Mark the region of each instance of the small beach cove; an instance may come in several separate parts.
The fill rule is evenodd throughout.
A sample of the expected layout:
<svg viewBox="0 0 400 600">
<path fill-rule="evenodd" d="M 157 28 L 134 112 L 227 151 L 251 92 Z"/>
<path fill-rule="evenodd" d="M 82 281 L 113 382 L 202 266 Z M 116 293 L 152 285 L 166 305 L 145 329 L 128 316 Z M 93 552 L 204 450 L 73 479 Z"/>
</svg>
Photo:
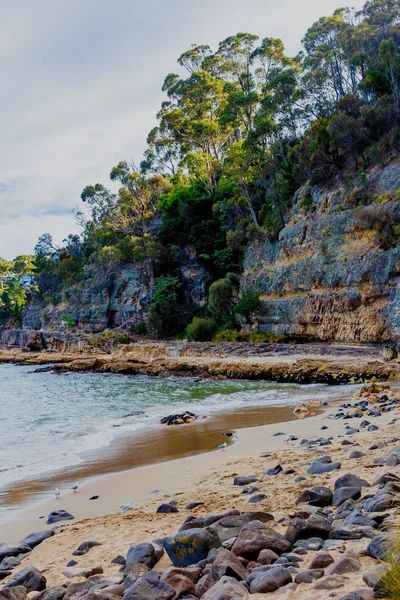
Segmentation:
<svg viewBox="0 0 400 600">
<path fill-rule="evenodd" d="M 49 372 L 32 374 L 32 367 L 8 365 L 1 365 L 3 403 L 12 386 L 14 413 L 18 404 L 18 380 L 32 402 L 37 401 L 36 407 L 31 408 L 36 414 L 37 426 L 47 453 L 53 445 L 58 453 L 41 461 L 26 449 L 19 459 L 27 465 L 15 469 L 16 478 L 3 481 L 0 492 L 1 514 L 0 532 L 12 521 L 22 507 L 32 507 L 44 501 L 54 503 L 53 489 L 57 486 L 62 490 L 62 498 L 73 495 L 69 488 L 75 481 L 88 482 L 91 486 L 103 476 L 119 475 L 123 480 L 124 472 L 137 473 L 149 464 L 159 470 L 158 484 L 146 489 L 141 485 L 130 492 L 145 501 L 154 488 L 162 488 L 165 483 L 162 465 L 185 461 L 188 457 L 201 454 L 205 461 L 216 454 L 223 457 L 228 451 L 213 452 L 225 439 L 221 434 L 233 430 L 255 430 L 267 424 L 287 423 L 298 418 L 292 413 L 295 404 L 312 400 L 330 401 L 351 392 L 357 386 L 341 386 L 278 384 L 266 382 L 230 381 L 198 381 L 188 378 L 183 380 L 86 373 L 75 373 L 60 376 Z M 118 499 L 114 496 L 113 500 L 102 498 L 95 502 L 87 502 L 79 518 L 117 511 L 122 503 L 132 500 L 121 490 Z M 183 426 L 167 427 L 159 425 L 159 418 L 164 415 L 188 409 L 208 417 Z M 49 432 L 39 428 L 47 421 L 40 412 L 44 393 L 59 398 L 58 414 L 54 406 L 56 419 Z M 20 437 L 24 432 L 22 413 L 26 413 L 26 407 L 19 406 L 21 413 L 14 424 L 3 425 L 2 446 L 5 446 L 5 435 L 21 447 Z M 77 403 L 80 412 L 75 421 L 69 423 L 67 416 Z M 68 428 L 77 428 L 77 422 L 83 428 L 70 443 Z M 228 447 L 230 453 L 241 447 L 241 435 L 238 441 Z M 28 440 L 35 440 L 35 432 L 26 432 Z M 85 436 L 81 431 L 90 421 L 90 427 Z M 129 407 L 138 414 L 126 417 Z M 13 474 L 12 470 L 3 470 L 3 476 Z M 65 454 L 65 463 L 59 460 L 59 454 Z M 91 449 L 88 440 L 96 442 Z M 159 394 L 159 403 L 155 401 L 155 394 Z M 98 420 L 93 419 L 93 411 L 97 414 Z M 26 476 L 19 477 L 25 468 Z M 3 467 L 6 456 L 2 453 Z M 67 456 L 70 446 L 74 450 Z M 112 406 L 111 414 L 105 414 Z M 280 430 L 274 426 L 274 433 Z"/>
</svg>

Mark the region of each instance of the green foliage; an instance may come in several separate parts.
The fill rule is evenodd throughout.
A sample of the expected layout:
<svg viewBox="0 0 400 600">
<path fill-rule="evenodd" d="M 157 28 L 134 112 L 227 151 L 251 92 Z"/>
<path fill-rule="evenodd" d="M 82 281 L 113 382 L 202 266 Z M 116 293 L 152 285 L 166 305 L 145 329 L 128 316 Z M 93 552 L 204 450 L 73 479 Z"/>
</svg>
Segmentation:
<svg viewBox="0 0 400 600">
<path fill-rule="evenodd" d="M 213 319 L 207 319 L 195 317 L 191 323 L 187 326 L 186 331 L 186 336 L 189 341 L 211 341 L 218 327 L 217 322 Z"/>
<path fill-rule="evenodd" d="M 254 291 L 250 291 L 241 295 L 234 309 L 234 313 L 240 315 L 246 319 L 246 321 L 250 321 L 252 313 L 253 313 L 259 309 L 261 303 L 259 294 Z"/>
<path fill-rule="evenodd" d="M 145 322 L 142 321 L 137 323 L 132 327 L 132 331 L 134 334 L 141 335 L 146 335 L 148 331 L 147 332 L 147 327 Z"/>
<path fill-rule="evenodd" d="M 23 312 L 27 302 L 27 294 L 25 289 L 20 285 L 18 278 L 14 278 L 4 286 L 0 296 L 0 312 L 4 318 L 11 317 L 19 324 L 21 325 Z"/>
<path fill-rule="evenodd" d="M 58 247 L 47 232 L 39 238 L 34 257 L 20 256 L 12 264 L 0 260 L 0 274 L 34 272 L 42 295 L 60 294 L 95 274 L 115 275 L 121 265 L 133 263 L 140 272 L 142 283 L 153 298 L 150 317 L 151 327 L 160 335 L 175 335 L 190 318 L 188 307 L 179 304 L 179 283 L 175 276 L 180 262 L 190 255 L 202 261 L 209 287 L 208 311 L 220 325 L 235 323 L 235 313 L 248 319 L 252 311 L 250 298 L 237 300 L 238 284 L 225 273 L 240 273 L 245 245 L 255 239 L 276 242 L 289 217 L 295 191 L 306 183 L 316 185 L 342 181 L 348 193 L 344 203 L 333 210 L 340 210 L 386 199 L 371 197 L 365 175 L 367 167 L 386 164 L 400 148 L 400 59 L 398 27 L 400 12 L 397 0 L 367 0 L 362 10 L 341 8 L 310 25 L 303 38 L 303 50 L 295 59 L 286 56 L 283 40 L 241 32 L 223 39 L 214 50 L 206 45 L 193 45 L 177 59 L 182 74 L 169 73 L 163 83 L 165 97 L 157 116 L 158 124 L 148 134 L 146 151 L 139 166 L 122 160 L 110 170 L 110 180 L 120 188 L 114 192 L 101 183 L 86 186 L 80 196 L 86 210 L 76 211 L 83 235 L 71 235 Z M 397 225 L 377 216 L 360 217 L 373 229 L 384 248 L 397 243 Z M 315 204 L 310 194 L 299 202 L 300 218 L 310 217 Z"/>
<path fill-rule="evenodd" d="M 181 285 L 177 277 L 166 275 L 158 278 L 155 283 L 149 320 L 152 327 L 161 335 L 172 335 L 178 333 L 182 327 L 182 307 L 179 306 L 179 292 Z"/>
<path fill-rule="evenodd" d="M 72 317 L 66 314 L 62 315 L 61 319 L 64 325 L 69 328 L 73 328 L 76 324 L 75 319 Z"/>
<path fill-rule="evenodd" d="M 210 287 L 209 291 L 208 310 L 219 323 L 225 323 L 233 319 L 234 299 L 238 292 L 239 282 L 237 275 L 233 273 L 228 273 L 225 278 L 215 281 Z"/>
</svg>

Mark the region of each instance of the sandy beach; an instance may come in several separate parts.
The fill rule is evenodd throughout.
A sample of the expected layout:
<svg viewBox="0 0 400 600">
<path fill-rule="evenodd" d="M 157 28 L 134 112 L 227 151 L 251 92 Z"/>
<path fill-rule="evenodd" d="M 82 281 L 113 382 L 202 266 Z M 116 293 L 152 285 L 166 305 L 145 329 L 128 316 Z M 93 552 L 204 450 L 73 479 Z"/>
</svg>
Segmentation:
<svg viewBox="0 0 400 600">
<path fill-rule="evenodd" d="M 242 512 L 256 510 L 272 512 L 277 525 L 281 516 L 294 509 L 296 499 L 303 490 L 314 485 L 332 486 L 333 481 L 341 474 L 351 471 L 371 482 L 389 469 L 385 466 L 373 462 L 384 450 L 366 451 L 370 444 L 378 439 L 383 442 L 400 435 L 400 421 L 388 425 L 399 413 L 399 409 L 383 414 L 373 422 L 380 426 L 378 432 L 364 431 L 345 437 L 345 421 L 328 418 L 337 408 L 337 402 L 322 413 L 302 420 L 239 429 L 237 440 L 224 451 L 215 451 L 94 478 L 81 485 L 77 494 L 63 490 L 60 501 L 53 498 L 18 511 L 10 522 L 0 524 L 0 539 L 13 544 L 28 533 L 46 528 L 41 517 L 60 507 L 76 516 L 74 521 L 59 524 L 55 536 L 47 540 L 34 550 L 23 562 L 23 566 L 34 565 L 44 570 L 49 585 L 64 583 L 66 579 L 62 572 L 76 547 L 85 540 L 95 540 L 103 544 L 92 549 L 88 555 L 78 558 L 79 568 L 101 564 L 106 574 L 118 572 L 116 565 L 111 565 L 111 559 L 118 554 L 125 555 L 129 547 L 136 542 L 149 541 L 174 533 L 187 515 L 191 513 L 183 508 L 190 502 L 204 502 L 194 512 L 198 515 L 222 512 L 235 508 Z M 326 449 L 333 461 L 341 461 L 341 470 L 316 476 L 306 474 L 306 467 L 322 450 L 300 450 L 298 441 L 284 441 L 287 434 L 294 434 L 298 440 L 332 436 L 332 444 Z M 248 504 L 249 497 L 241 493 L 241 488 L 232 484 L 235 475 L 256 475 L 259 479 L 257 485 L 268 497 L 257 505 Z M 350 459 L 348 447 L 340 445 L 344 437 L 356 443 L 365 456 L 356 460 Z M 292 474 L 273 477 L 264 475 L 266 469 L 278 464 L 294 470 Z M 177 500 L 178 514 L 155 514 L 160 503 Z M 353 548 L 359 553 L 369 540 L 362 539 L 348 542 L 347 548 Z M 351 579 L 352 590 L 355 583 L 362 585 L 361 573 L 354 573 Z M 157 569 L 161 570 L 171 564 L 165 554 Z M 125 512 L 118 511 L 121 505 L 133 501 L 133 508 Z M 373 560 L 365 556 L 361 562 L 366 569 Z M 324 592 L 309 597 L 325 599 Z M 294 482 L 300 474 L 306 478 L 299 483 Z M 287 599 L 302 597 L 288 593 Z M 268 458 L 260 458 L 261 453 L 270 453 Z M 399 474 L 399 467 L 394 467 L 391 472 Z M 99 495 L 98 500 L 90 501 L 92 495 Z M 276 436 L 277 431 L 286 434 Z"/>
</svg>

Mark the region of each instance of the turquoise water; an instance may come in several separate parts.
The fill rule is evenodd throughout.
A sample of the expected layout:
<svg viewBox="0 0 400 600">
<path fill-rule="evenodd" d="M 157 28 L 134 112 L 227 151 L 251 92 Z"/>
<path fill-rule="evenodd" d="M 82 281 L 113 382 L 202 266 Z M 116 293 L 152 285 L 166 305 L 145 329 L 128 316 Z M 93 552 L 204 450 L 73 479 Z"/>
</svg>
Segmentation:
<svg viewBox="0 0 400 600">
<path fill-rule="evenodd" d="M 330 399 L 343 394 L 343 388 L 320 385 L 305 386 L 265 382 L 235 381 L 200 381 L 189 378 L 183 379 L 152 378 L 144 376 L 127 376 L 115 374 L 75 373 L 56 374 L 51 372 L 33 373 L 33 367 L 4 364 L 0 366 L 0 486 L 52 470 L 62 469 L 66 466 L 79 464 L 85 451 L 106 447 L 114 438 L 122 433 L 132 433 L 159 426 L 159 421 L 162 416 L 187 409 L 201 415 L 227 411 L 245 407 L 291 405 L 312 399 Z"/>
</svg>

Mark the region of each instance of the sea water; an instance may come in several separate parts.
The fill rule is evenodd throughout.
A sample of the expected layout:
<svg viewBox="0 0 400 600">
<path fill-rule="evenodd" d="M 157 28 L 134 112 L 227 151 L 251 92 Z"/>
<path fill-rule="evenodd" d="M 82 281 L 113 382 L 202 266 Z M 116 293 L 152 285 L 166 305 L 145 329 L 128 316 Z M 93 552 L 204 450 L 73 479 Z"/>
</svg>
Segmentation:
<svg viewBox="0 0 400 600">
<path fill-rule="evenodd" d="M 160 426 L 160 417 L 188 410 L 200 415 L 209 415 L 246 408 L 291 405 L 312 400 L 331 400 L 344 394 L 341 386 L 280 384 L 262 381 L 202 381 L 191 378 L 166 378 L 90 373 L 69 373 L 57 374 L 51 371 L 34 373 L 35 367 L 0 364 L 0 487 L 25 478 L 79 464 L 83 461 L 82 452 L 106 447 L 118 435 L 137 432 Z M 358 386 L 346 386 L 346 391 L 350 391 Z"/>
</svg>

